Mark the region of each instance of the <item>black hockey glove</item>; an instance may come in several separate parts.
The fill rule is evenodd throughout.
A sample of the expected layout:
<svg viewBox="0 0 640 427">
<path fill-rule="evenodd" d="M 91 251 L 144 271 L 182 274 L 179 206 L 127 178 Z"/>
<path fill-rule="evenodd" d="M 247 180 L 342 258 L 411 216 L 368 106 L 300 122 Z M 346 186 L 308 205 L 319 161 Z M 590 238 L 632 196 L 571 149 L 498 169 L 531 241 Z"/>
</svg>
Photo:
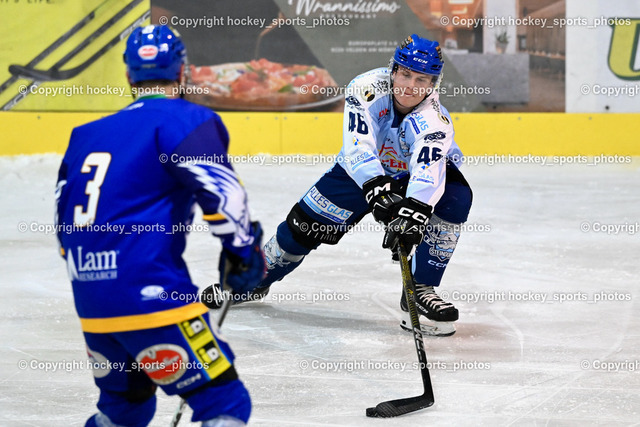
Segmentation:
<svg viewBox="0 0 640 427">
<path fill-rule="evenodd" d="M 363 185 L 363 192 L 365 199 L 369 205 L 375 220 L 386 225 L 391 221 L 394 207 L 403 200 L 402 193 L 402 187 L 398 182 L 389 176 L 385 175 L 381 175 L 366 181 Z"/>
<path fill-rule="evenodd" d="M 220 279 L 221 283 L 226 284 L 238 293 L 249 292 L 256 288 L 262 281 L 266 274 L 266 263 L 262 248 L 262 239 L 263 233 L 259 222 L 252 222 L 251 226 L 254 239 L 249 257 L 244 259 L 235 254 L 223 249 L 221 254 L 219 263 Z"/>
<path fill-rule="evenodd" d="M 423 239 L 429 219 L 432 213 L 432 207 L 413 198 L 409 197 L 395 206 L 392 219 L 386 228 L 386 232 L 383 240 L 382 247 L 391 249 L 394 253 L 397 249 L 398 242 L 402 241 L 407 250 L 411 252 L 414 246 L 419 245 Z"/>
</svg>

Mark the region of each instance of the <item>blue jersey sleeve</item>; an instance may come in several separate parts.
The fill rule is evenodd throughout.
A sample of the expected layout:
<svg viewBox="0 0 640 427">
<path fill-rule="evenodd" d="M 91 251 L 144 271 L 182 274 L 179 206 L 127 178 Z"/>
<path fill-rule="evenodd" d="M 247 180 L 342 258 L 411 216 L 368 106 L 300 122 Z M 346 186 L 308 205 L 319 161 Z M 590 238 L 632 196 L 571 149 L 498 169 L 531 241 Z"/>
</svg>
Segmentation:
<svg viewBox="0 0 640 427">
<path fill-rule="evenodd" d="M 63 161 L 59 169 L 55 193 L 55 198 L 56 206 L 54 223 L 57 229 L 57 237 L 61 256 L 65 257 L 62 238 L 61 229 L 59 226 L 61 219 L 65 216 L 64 208 L 68 205 L 67 200 L 66 193 L 64 193 L 64 188 L 67 182 L 68 167 L 63 158 Z"/>
<path fill-rule="evenodd" d="M 228 160 L 227 153 L 229 138 L 227 131 L 219 116 L 213 115 L 185 137 L 175 149 L 168 156 L 167 166 L 173 175 L 194 194 L 197 202 L 203 210 L 203 218 L 209 223 L 212 233 L 220 238 L 225 249 L 243 258 L 248 257 L 254 239 L 250 227 L 250 217 L 247 204 L 247 196 L 245 190 Z"/>
</svg>

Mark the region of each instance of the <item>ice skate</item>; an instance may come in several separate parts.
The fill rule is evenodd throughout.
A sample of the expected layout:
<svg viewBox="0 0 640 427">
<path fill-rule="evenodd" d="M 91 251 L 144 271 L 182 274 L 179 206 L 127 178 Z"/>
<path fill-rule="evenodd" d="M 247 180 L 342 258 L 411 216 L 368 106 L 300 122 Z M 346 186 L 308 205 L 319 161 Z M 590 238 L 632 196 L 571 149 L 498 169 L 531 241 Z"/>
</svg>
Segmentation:
<svg viewBox="0 0 640 427">
<path fill-rule="evenodd" d="M 288 253 L 281 248 L 275 234 L 264 246 L 264 253 L 267 266 L 267 276 L 257 288 L 250 292 L 246 293 L 234 293 L 233 297 L 234 299 L 233 303 L 236 304 L 247 302 L 263 301 L 269 292 L 272 284 L 276 281 L 278 281 L 295 269 L 303 261 L 304 255 L 295 255 Z"/>
<path fill-rule="evenodd" d="M 459 319 L 459 315 L 458 311 L 451 303 L 443 301 L 436 293 L 433 286 L 429 286 L 416 284 L 416 307 L 420 317 L 422 334 L 432 336 L 449 336 L 454 334 L 456 330 L 453 322 Z M 400 305 L 404 317 L 400 325 L 403 330 L 412 332 L 411 322 L 406 301 L 404 288 L 403 291 Z"/>
</svg>

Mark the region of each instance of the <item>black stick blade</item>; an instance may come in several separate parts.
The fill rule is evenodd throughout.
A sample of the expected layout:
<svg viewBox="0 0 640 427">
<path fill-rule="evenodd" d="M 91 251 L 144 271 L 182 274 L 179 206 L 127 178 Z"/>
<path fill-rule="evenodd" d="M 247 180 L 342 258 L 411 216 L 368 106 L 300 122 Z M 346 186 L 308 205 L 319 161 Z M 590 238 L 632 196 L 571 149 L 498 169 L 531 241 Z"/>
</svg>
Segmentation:
<svg viewBox="0 0 640 427">
<path fill-rule="evenodd" d="M 39 70 L 32 68 L 24 66 L 14 64 L 9 66 L 10 73 L 18 77 L 39 81 L 46 81 L 57 80 L 57 74 L 55 70 Z"/>
<path fill-rule="evenodd" d="M 424 394 L 419 396 L 394 400 L 380 403 L 375 407 L 367 408 L 366 415 L 368 417 L 387 418 L 399 416 L 426 408 L 432 406 L 435 400 L 426 394 Z"/>
</svg>

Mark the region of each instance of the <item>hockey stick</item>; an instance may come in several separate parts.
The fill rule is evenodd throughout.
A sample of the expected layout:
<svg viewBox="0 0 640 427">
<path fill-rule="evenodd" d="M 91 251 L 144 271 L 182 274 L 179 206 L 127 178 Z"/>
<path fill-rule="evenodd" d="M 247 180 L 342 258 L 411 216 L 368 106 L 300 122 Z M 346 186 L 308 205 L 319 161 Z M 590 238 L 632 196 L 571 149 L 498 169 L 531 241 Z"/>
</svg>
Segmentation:
<svg viewBox="0 0 640 427">
<path fill-rule="evenodd" d="M 107 0 L 102 3 L 76 24 L 52 43 L 29 62 L 25 67 L 31 68 L 36 65 L 48 56 L 81 29 L 94 19 L 100 8 L 112 0 Z M 0 94 L 20 78 L 20 77 L 14 74 L 1 85 L 0 86 Z"/>
<path fill-rule="evenodd" d="M 22 77 L 35 79 L 24 90 L 3 106 L 2 110 L 9 110 L 30 93 L 34 88 L 39 86 L 42 82 L 50 80 L 62 80 L 71 78 L 83 71 L 91 65 L 121 40 L 127 37 L 134 29 L 142 24 L 150 15 L 150 11 L 148 9 L 130 25 L 125 28 L 122 32 L 112 39 L 93 55 L 82 64 L 72 69 L 61 71 L 57 69 L 82 50 L 75 49 L 59 61 L 49 70 L 37 70 L 17 65 L 13 65 L 9 67 L 10 71 Z M 126 9 L 135 3 L 138 3 L 143 0 L 135 0 L 124 9 Z M 94 32 L 90 37 L 92 41 L 96 37 Z"/>
<path fill-rule="evenodd" d="M 407 252 L 402 243 L 400 243 L 397 250 L 400 261 L 403 285 L 405 290 L 407 303 L 412 325 L 415 344 L 420 365 L 420 370 L 425 393 L 419 396 L 382 402 L 375 407 L 367 408 L 366 413 L 367 417 L 376 417 L 385 418 L 399 416 L 432 406 L 434 403 L 434 397 L 431 380 L 427 364 L 427 359 L 424 347 L 423 338 L 419 321 L 415 300 L 415 287 L 407 257 Z"/>
<path fill-rule="evenodd" d="M 225 299 L 224 295 L 223 298 L 222 305 L 213 305 L 209 308 L 220 308 L 221 312 L 219 315 L 217 322 L 217 326 L 219 329 L 222 325 L 228 311 L 231 305 L 232 299 L 228 293 Z M 178 424 L 182 416 L 187 403 L 185 399 L 181 398 L 179 405 L 174 414 L 174 416 L 170 424 L 170 427 L 176 427 Z M 209 289 L 215 290 L 214 286 L 210 286 L 204 290 L 201 297 L 201 300 L 207 300 L 207 297 L 205 297 L 205 292 L 210 292 Z M 210 305 L 204 304 L 208 307 Z"/>
</svg>

